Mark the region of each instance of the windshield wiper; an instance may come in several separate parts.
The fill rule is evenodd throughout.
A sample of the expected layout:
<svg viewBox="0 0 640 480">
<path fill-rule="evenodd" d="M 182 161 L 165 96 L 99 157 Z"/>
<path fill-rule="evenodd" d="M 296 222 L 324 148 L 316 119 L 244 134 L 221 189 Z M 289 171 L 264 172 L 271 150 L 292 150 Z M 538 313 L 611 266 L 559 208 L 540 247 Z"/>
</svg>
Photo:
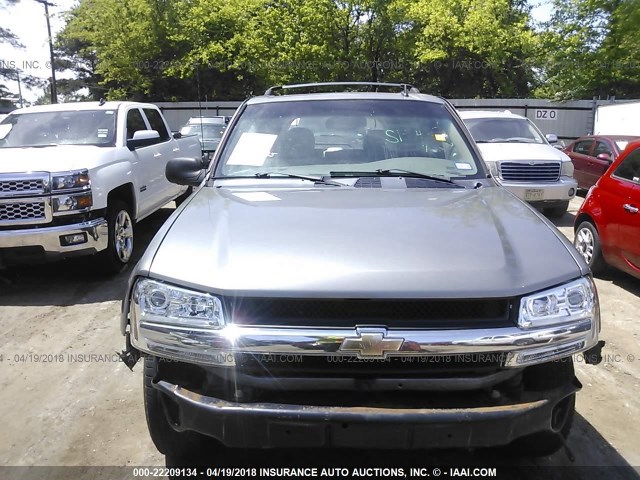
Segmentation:
<svg viewBox="0 0 640 480">
<path fill-rule="evenodd" d="M 331 177 L 350 176 L 386 176 L 399 177 L 401 176 L 413 178 L 420 178 L 450 184 L 460 188 L 466 188 L 456 182 L 444 177 L 430 175 L 402 169 L 393 169 L 378 169 L 374 171 L 349 171 L 339 172 L 341 171 L 330 172 Z"/>
<path fill-rule="evenodd" d="M 269 178 L 272 176 L 283 176 L 283 177 L 299 179 L 310 181 L 327 185 L 338 186 L 345 186 L 344 184 L 325 179 L 326 178 L 319 178 L 315 177 L 292 174 L 279 172 L 264 172 L 260 173 L 256 173 L 255 176 L 257 178 Z"/>
</svg>

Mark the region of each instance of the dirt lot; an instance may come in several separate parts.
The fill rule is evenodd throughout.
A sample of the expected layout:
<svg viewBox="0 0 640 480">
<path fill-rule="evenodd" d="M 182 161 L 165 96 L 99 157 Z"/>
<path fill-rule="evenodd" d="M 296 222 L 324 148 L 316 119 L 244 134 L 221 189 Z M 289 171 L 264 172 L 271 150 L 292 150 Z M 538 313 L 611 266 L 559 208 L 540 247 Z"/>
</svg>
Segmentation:
<svg viewBox="0 0 640 480">
<path fill-rule="evenodd" d="M 124 347 L 119 331 L 120 301 L 125 290 L 128 272 L 107 280 L 92 273 L 90 260 L 79 259 L 62 263 L 22 268 L 11 273 L 8 281 L 0 280 L 0 416 L 3 426 L 0 438 L 0 465 L 120 466 L 133 465 L 164 465 L 164 458 L 155 449 L 147 433 L 142 397 L 140 365 L 132 372 L 116 359 L 115 353 Z M 576 458 L 575 465 L 596 466 L 640 466 L 640 341 L 637 315 L 640 310 L 640 281 L 618 272 L 612 272 L 598 281 L 603 321 L 602 339 L 606 340 L 606 361 L 596 367 L 577 364 L 578 376 L 584 387 L 577 400 L 578 414 L 568 443 Z M 508 464 L 514 462 L 499 450 L 466 455 L 460 452 L 443 452 L 423 455 L 424 462 L 459 462 L 464 458 L 471 463 Z M 139 254 L 173 209 L 167 207 L 139 225 L 136 240 Z M 574 214 L 583 199 L 573 201 L 569 214 L 556 223 L 562 232 L 571 239 Z M 537 460 L 534 465 L 545 466 L 572 465 L 565 454 L 561 452 L 552 457 Z M 343 457 L 331 457 L 337 465 L 345 458 L 362 458 L 373 465 L 380 459 L 374 453 L 361 452 Z M 609 469 L 605 475 L 610 478 L 640 478 L 633 472 Z M 295 460 L 311 453 L 297 452 Z M 521 472 L 530 472 L 528 465 L 525 461 Z M 313 460 L 325 458 L 314 452 Z M 540 251 L 540 261 L 545 262 L 544 252 Z"/>
</svg>

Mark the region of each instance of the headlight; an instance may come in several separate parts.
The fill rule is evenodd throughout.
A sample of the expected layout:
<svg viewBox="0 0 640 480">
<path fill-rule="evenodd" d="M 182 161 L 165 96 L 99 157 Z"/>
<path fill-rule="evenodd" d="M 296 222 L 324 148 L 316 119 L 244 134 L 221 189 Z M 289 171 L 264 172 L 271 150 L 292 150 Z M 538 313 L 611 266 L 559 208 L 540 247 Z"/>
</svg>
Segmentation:
<svg viewBox="0 0 640 480">
<path fill-rule="evenodd" d="M 52 176 L 51 187 L 52 191 L 81 190 L 86 190 L 90 188 L 90 184 L 89 175 L 87 170 L 59 173 L 53 173 Z"/>
<path fill-rule="evenodd" d="M 563 161 L 562 163 L 561 174 L 562 176 L 566 176 L 573 177 L 574 171 L 574 166 L 572 162 L 573 161 Z"/>
<path fill-rule="evenodd" d="M 135 287 L 133 300 L 143 321 L 147 322 L 194 328 L 221 328 L 225 324 L 221 300 L 216 297 L 206 293 L 198 292 L 147 279 L 140 279 Z"/>
<path fill-rule="evenodd" d="M 587 318 L 591 318 L 597 321 L 599 314 L 599 308 L 595 286 L 592 279 L 588 277 L 584 277 L 564 285 L 528 296 L 521 299 L 518 323 L 519 327 L 527 329 L 565 323 Z"/>
<path fill-rule="evenodd" d="M 53 213 L 72 212 L 82 210 L 89 208 L 93 205 L 92 200 L 92 192 L 87 192 L 85 193 L 77 194 L 59 195 L 52 198 Z"/>
</svg>

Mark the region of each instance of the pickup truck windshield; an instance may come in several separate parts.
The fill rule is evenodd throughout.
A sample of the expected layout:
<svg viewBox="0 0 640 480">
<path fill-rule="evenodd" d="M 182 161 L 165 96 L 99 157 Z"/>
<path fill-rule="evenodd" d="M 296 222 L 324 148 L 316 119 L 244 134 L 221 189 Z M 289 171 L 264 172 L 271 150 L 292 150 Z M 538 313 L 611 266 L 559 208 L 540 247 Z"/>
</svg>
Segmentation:
<svg viewBox="0 0 640 480">
<path fill-rule="evenodd" d="M 528 119 L 512 118 L 468 118 L 465 122 L 471 134 L 478 143 L 504 143 L 508 142 L 519 143 L 532 143 L 541 144 L 546 143 L 544 139 L 533 124 Z"/>
<path fill-rule="evenodd" d="M 78 110 L 76 111 L 64 111 L 12 114 L 6 117 L 0 124 L 0 148 L 36 147 L 54 145 L 82 145 L 111 146 L 115 145 L 116 115 L 115 110 Z"/>
<path fill-rule="evenodd" d="M 231 134 L 216 168 L 216 177 L 233 177 L 252 176 L 268 172 L 315 176 L 349 176 L 350 171 L 364 174 L 396 169 L 445 178 L 479 178 L 484 172 L 456 122 L 443 104 L 406 99 L 398 100 L 323 100 L 283 101 L 251 104 L 242 112 Z"/>
</svg>

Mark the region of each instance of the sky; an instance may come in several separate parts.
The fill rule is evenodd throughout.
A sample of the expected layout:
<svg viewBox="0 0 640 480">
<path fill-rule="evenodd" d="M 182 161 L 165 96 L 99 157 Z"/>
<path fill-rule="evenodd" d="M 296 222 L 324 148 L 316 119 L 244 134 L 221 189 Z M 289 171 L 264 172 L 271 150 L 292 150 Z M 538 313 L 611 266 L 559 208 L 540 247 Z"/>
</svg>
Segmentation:
<svg viewBox="0 0 640 480">
<path fill-rule="evenodd" d="M 25 49 L 17 49 L 5 43 L 0 43 L 0 64 L 12 68 L 18 68 L 27 74 L 46 79 L 50 77 L 50 65 L 46 22 L 44 6 L 34 0 L 20 0 L 17 4 L 9 7 L 0 8 L 0 15 L 3 19 L 2 24 L 18 36 L 20 42 L 25 45 Z M 63 14 L 74 6 L 78 0 L 48 0 L 56 6 L 49 7 L 52 35 L 55 36 L 64 26 Z M 550 18 L 552 10 L 550 0 L 530 0 L 533 7 L 532 14 L 534 21 L 544 21 Z M 24 102 L 33 102 L 44 93 L 40 90 L 29 90 L 23 87 L 22 92 Z M 18 93 L 18 86 L 16 81 L 3 81 L 8 90 L 16 94 Z M 66 76 L 56 72 L 56 78 Z"/>
</svg>

